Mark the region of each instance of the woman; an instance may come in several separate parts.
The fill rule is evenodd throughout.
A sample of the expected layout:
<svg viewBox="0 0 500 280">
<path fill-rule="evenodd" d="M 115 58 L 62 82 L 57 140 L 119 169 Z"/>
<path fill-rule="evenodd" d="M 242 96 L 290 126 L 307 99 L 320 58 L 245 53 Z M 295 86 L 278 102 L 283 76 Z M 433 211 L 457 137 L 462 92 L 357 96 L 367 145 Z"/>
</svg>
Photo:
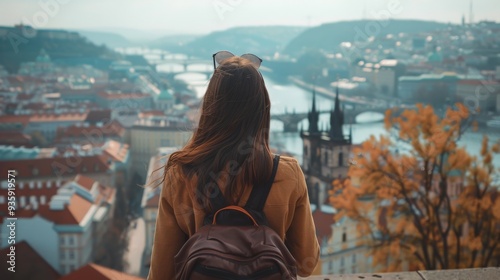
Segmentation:
<svg viewBox="0 0 500 280">
<path fill-rule="evenodd" d="M 221 63 L 216 69 L 210 81 L 203 101 L 199 125 L 188 143 L 183 149 L 172 154 L 165 168 L 150 267 L 149 280 L 174 279 L 174 257 L 186 241 L 191 236 L 202 226 L 205 216 L 211 212 L 210 197 L 212 184 L 217 184 L 227 201 L 235 205 L 245 205 L 253 185 L 259 185 L 270 179 L 273 163 L 273 156 L 269 147 L 270 99 L 262 77 L 257 69 L 261 60 L 252 55 L 234 56 L 226 51 L 214 55 L 214 64 L 222 56 Z M 288 157 L 281 157 L 276 175 L 264 208 L 270 228 L 277 232 L 297 262 L 298 275 L 303 276 L 310 275 L 318 262 L 319 247 L 315 232 L 304 176 L 297 161 Z"/>
</svg>

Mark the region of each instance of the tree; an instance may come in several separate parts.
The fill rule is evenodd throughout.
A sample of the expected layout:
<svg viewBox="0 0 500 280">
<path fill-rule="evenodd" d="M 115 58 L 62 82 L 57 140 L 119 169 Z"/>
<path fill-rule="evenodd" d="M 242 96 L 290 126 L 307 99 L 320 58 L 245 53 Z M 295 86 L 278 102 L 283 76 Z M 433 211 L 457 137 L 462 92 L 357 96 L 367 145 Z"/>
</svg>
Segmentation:
<svg viewBox="0 0 500 280">
<path fill-rule="evenodd" d="M 444 118 L 437 117 L 432 107 L 419 104 L 416 110 L 406 110 L 397 116 L 390 110 L 386 112 L 385 127 L 391 136 L 381 136 L 378 140 L 373 136 L 354 151 L 355 157 L 349 170 L 347 179 L 334 181 L 329 202 L 338 210 L 336 220 L 344 216 L 357 222 L 357 230 L 368 237 L 360 241 L 371 247 L 375 269 L 382 271 L 399 271 L 410 265 L 409 269 L 424 269 L 429 270 L 500 265 L 500 199 L 498 179 L 499 170 L 492 165 L 492 154 L 500 152 L 500 141 L 490 147 L 487 136 L 483 137 L 481 153 L 479 158 L 469 155 L 463 147 L 458 147 L 457 142 L 470 123 L 468 110 L 461 104 L 457 104 L 455 110 L 448 109 Z"/>
</svg>

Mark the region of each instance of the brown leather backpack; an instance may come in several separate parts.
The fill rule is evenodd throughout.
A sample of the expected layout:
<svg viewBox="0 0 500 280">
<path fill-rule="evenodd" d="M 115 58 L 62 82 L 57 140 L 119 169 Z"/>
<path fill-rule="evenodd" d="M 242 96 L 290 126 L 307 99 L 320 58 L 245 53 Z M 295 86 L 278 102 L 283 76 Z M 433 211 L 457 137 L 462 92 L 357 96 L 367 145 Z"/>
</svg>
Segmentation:
<svg viewBox="0 0 500 280">
<path fill-rule="evenodd" d="M 213 280 L 225 279 L 232 280 L 243 279 L 247 280 L 254 279 L 276 280 L 281 279 L 297 279 L 296 261 L 277 233 L 267 226 L 267 220 L 262 210 L 275 177 L 279 161 L 278 154 L 274 159 L 273 171 L 270 180 L 265 186 L 259 187 L 254 186 L 248 201 L 244 207 L 234 206 L 228 206 L 220 191 L 211 200 L 214 212 L 205 218 L 205 224 L 199 231 L 189 238 L 175 257 L 175 263 L 176 279 Z"/>
</svg>

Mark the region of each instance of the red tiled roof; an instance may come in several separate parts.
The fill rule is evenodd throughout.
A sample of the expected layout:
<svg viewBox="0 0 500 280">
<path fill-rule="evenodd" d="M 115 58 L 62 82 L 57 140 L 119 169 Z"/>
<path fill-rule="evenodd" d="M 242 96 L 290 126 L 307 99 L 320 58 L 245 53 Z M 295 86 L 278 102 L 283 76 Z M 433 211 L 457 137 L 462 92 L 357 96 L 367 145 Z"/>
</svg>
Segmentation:
<svg viewBox="0 0 500 280">
<path fill-rule="evenodd" d="M 88 114 L 86 119 L 85 122 L 91 123 L 104 122 L 108 123 L 111 119 L 111 110 L 107 109 L 109 110 L 91 110 Z"/>
<path fill-rule="evenodd" d="M 28 135 L 18 131 L 10 131 L 4 132 L 4 131 L 0 133 L 0 145 L 12 145 L 17 147 L 22 146 L 27 147 L 31 147 L 31 136 Z"/>
<path fill-rule="evenodd" d="M 86 113 L 75 113 L 53 114 L 39 114 L 31 115 L 30 119 L 28 120 L 31 122 L 44 122 L 65 121 L 78 121 L 82 122 L 86 119 L 88 112 L 84 112 Z"/>
<path fill-rule="evenodd" d="M 30 76 L 25 76 L 17 75 L 15 76 L 8 76 L 7 79 L 10 84 L 24 84 L 30 82 L 35 83 L 39 83 L 42 81 L 38 78 L 37 78 Z"/>
<path fill-rule="evenodd" d="M 17 208 L 16 217 L 31 218 L 38 215 L 51 222 L 61 225 L 76 225 L 82 222 L 82 221 L 93 205 L 100 206 L 107 204 L 111 204 L 115 198 L 116 192 L 113 188 L 104 186 L 98 183 L 98 193 L 93 202 L 81 196 L 75 192 L 69 199 L 62 209 L 58 210 L 50 209 L 50 201 L 53 196 L 57 194 L 57 187 L 38 189 L 37 185 L 35 183 L 35 188 L 26 190 L 27 186 L 23 189 L 18 189 L 15 195 L 23 196 L 23 192 L 30 192 L 26 197 L 34 196 L 38 198 L 42 191 L 45 191 L 44 195 L 48 198 L 46 204 L 39 204 L 36 209 L 30 204 L 29 204 L 23 208 Z M 89 191 L 94 183 L 96 181 L 88 177 L 79 174 L 75 177 L 74 181 Z"/>
<path fill-rule="evenodd" d="M 23 180 L 21 189 L 21 182 L 19 181 L 16 182 L 16 192 L 15 192 L 18 202 L 21 197 L 29 197 L 34 196 L 38 198 L 45 196 L 46 200 L 46 204 L 48 204 L 51 198 L 56 194 L 59 187 L 63 186 L 65 182 L 60 180 L 60 184 L 58 187 L 56 181 L 50 181 L 50 188 L 47 181 L 41 181 L 40 185 L 38 182 L 34 180 L 29 182 Z M 0 196 L 4 196 L 7 197 L 8 189 L 0 188 Z M 32 187 L 30 187 L 30 182 L 33 182 Z M 6 199 L 3 205 L 7 205 Z M 0 202 L 0 208 L 3 207 Z"/>
<path fill-rule="evenodd" d="M 78 174 L 75 178 L 75 182 L 80 185 L 86 189 L 90 191 L 91 190 L 93 185 L 95 181 L 91 178 L 88 177 L 81 174 Z"/>
<path fill-rule="evenodd" d="M 109 168 L 106 158 L 100 155 L 95 155 L 93 156 L 79 157 L 80 160 L 78 164 L 73 164 L 70 158 L 57 157 L 55 158 L 42 158 L 22 160 L 5 161 L 0 164 L 0 174 L 7 174 L 8 170 L 17 170 L 17 178 L 23 178 L 30 179 L 48 177 L 55 177 L 75 175 L 79 173 L 85 174 L 88 173 L 101 173 L 106 172 Z M 38 173 L 32 173 L 35 166 Z"/>
<path fill-rule="evenodd" d="M 316 234 L 319 240 L 321 240 L 325 238 L 330 238 L 332 234 L 332 225 L 334 222 L 334 214 L 328 213 L 323 212 L 319 210 L 317 210 L 312 213 L 316 228 Z"/>
<path fill-rule="evenodd" d="M 164 112 L 159 110 L 151 110 L 149 111 L 143 111 L 139 113 L 139 118 L 146 118 L 152 116 L 165 116 Z"/>
<path fill-rule="evenodd" d="M 117 121 L 114 120 L 100 127 L 94 125 L 84 126 L 80 126 L 74 125 L 66 127 L 61 127 L 57 129 L 56 135 L 56 142 L 65 142 L 63 141 L 65 138 L 79 138 L 86 139 L 90 137 L 94 137 L 94 134 L 98 132 L 104 137 L 122 137 L 125 133 L 125 128 Z M 70 140 L 72 139 L 65 139 Z"/>
<path fill-rule="evenodd" d="M 51 107 L 48 105 L 50 104 L 38 102 L 36 103 L 30 103 L 22 106 L 23 109 L 28 110 L 44 110 Z"/>
<path fill-rule="evenodd" d="M 27 207 L 16 212 L 16 217 L 30 218 L 39 215 L 42 217 L 59 225 L 72 225 L 79 224 L 83 219 L 90 209 L 93 204 L 89 201 L 76 194 L 73 194 L 68 204 L 64 206 L 64 209 L 60 210 L 51 210 L 49 204 L 43 205 L 39 205 L 37 210 L 31 207 Z"/>
<path fill-rule="evenodd" d="M 3 115 L 1 116 L 0 117 L 0 123 L 18 123 L 22 124 L 23 127 L 27 125 L 28 124 L 30 120 L 30 116 L 28 115 Z"/>
<path fill-rule="evenodd" d="M 15 245 L 16 261 L 16 270 L 15 274 L 7 270 L 5 264 L 0 272 L 0 279 L 12 279 L 35 280 L 55 280 L 60 278 L 60 274 L 24 240 Z M 7 262 L 9 257 L 7 255 L 10 251 L 10 244 L 9 246 L 0 250 L 0 261 L 4 264 Z"/>
<path fill-rule="evenodd" d="M 63 277 L 59 280 L 80 280 L 84 279 L 99 280 L 143 280 L 145 279 L 136 276 L 130 275 L 125 273 L 92 263 L 90 263 L 83 267 L 82 267 Z"/>
<path fill-rule="evenodd" d="M 150 95 L 143 93 L 112 93 L 102 92 L 98 94 L 101 98 L 108 99 L 134 99 L 145 98 L 150 97 Z"/>
<path fill-rule="evenodd" d="M 34 98 L 34 95 L 23 93 L 21 93 L 16 96 L 17 100 L 24 101 L 30 100 Z"/>
<path fill-rule="evenodd" d="M 129 151 L 128 146 L 128 144 L 123 144 L 117 141 L 113 140 L 109 140 L 106 144 L 104 152 L 115 161 L 123 162 L 125 161 Z"/>
</svg>

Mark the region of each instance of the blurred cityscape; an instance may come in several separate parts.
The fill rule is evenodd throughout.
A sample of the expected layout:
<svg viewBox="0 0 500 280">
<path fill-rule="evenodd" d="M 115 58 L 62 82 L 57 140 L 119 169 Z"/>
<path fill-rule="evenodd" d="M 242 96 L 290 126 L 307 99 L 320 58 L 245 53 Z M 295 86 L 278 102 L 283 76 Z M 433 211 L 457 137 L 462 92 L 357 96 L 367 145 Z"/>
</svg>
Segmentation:
<svg viewBox="0 0 500 280">
<path fill-rule="evenodd" d="M 357 243 L 356 224 L 347 219 L 334 221 L 335 210 L 328 201 L 333 180 L 347 177 L 353 149 L 372 135 L 383 135 L 383 113 L 392 108 L 414 110 L 417 103 L 430 104 L 438 115 L 443 116 L 448 108 L 456 109 L 456 102 L 462 102 L 470 111 L 477 128 L 467 130 L 459 142 L 471 154 L 480 155 L 481 135 L 488 135 L 491 143 L 500 140 L 500 23 L 489 21 L 474 21 L 471 11 L 459 24 L 412 20 L 363 20 L 336 22 L 310 27 L 239 27 L 204 35 L 172 36 L 140 44 L 127 41 L 116 34 L 40 28 L 26 24 L 0 27 L 0 175 L 0 260 L 8 266 L 11 241 L 10 218 L 15 217 L 16 278 L 11 278 L 6 267 L 0 273 L 2 279 L 89 279 L 101 274 L 111 279 L 146 279 L 161 188 L 150 187 L 162 174 L 152 172 L 163 167 L 169 154 L 183 146 L 196 126 L 201 99 L 213 70 L 212 53 L 226 49 L 236 54 L 253 53 L 264 59 L 261 68 L 272 102 L 271 144 L 274 152 L 297 157 L 306 175 L 318 239 L 322 245 L 321 260 L 317 275 L 376 272 L 372 257 L 366 257 L 367 249 Z M 15 215 L 10 215 L 10 203 L 15 191 Z M 493 156 L 493 164 L 500 167 L 500 157 Z M 15 189 L 11 184 L 10 178 L 15 178 Z M 316 155 L 314 146 L 322 150 Z"/>
</svg>

